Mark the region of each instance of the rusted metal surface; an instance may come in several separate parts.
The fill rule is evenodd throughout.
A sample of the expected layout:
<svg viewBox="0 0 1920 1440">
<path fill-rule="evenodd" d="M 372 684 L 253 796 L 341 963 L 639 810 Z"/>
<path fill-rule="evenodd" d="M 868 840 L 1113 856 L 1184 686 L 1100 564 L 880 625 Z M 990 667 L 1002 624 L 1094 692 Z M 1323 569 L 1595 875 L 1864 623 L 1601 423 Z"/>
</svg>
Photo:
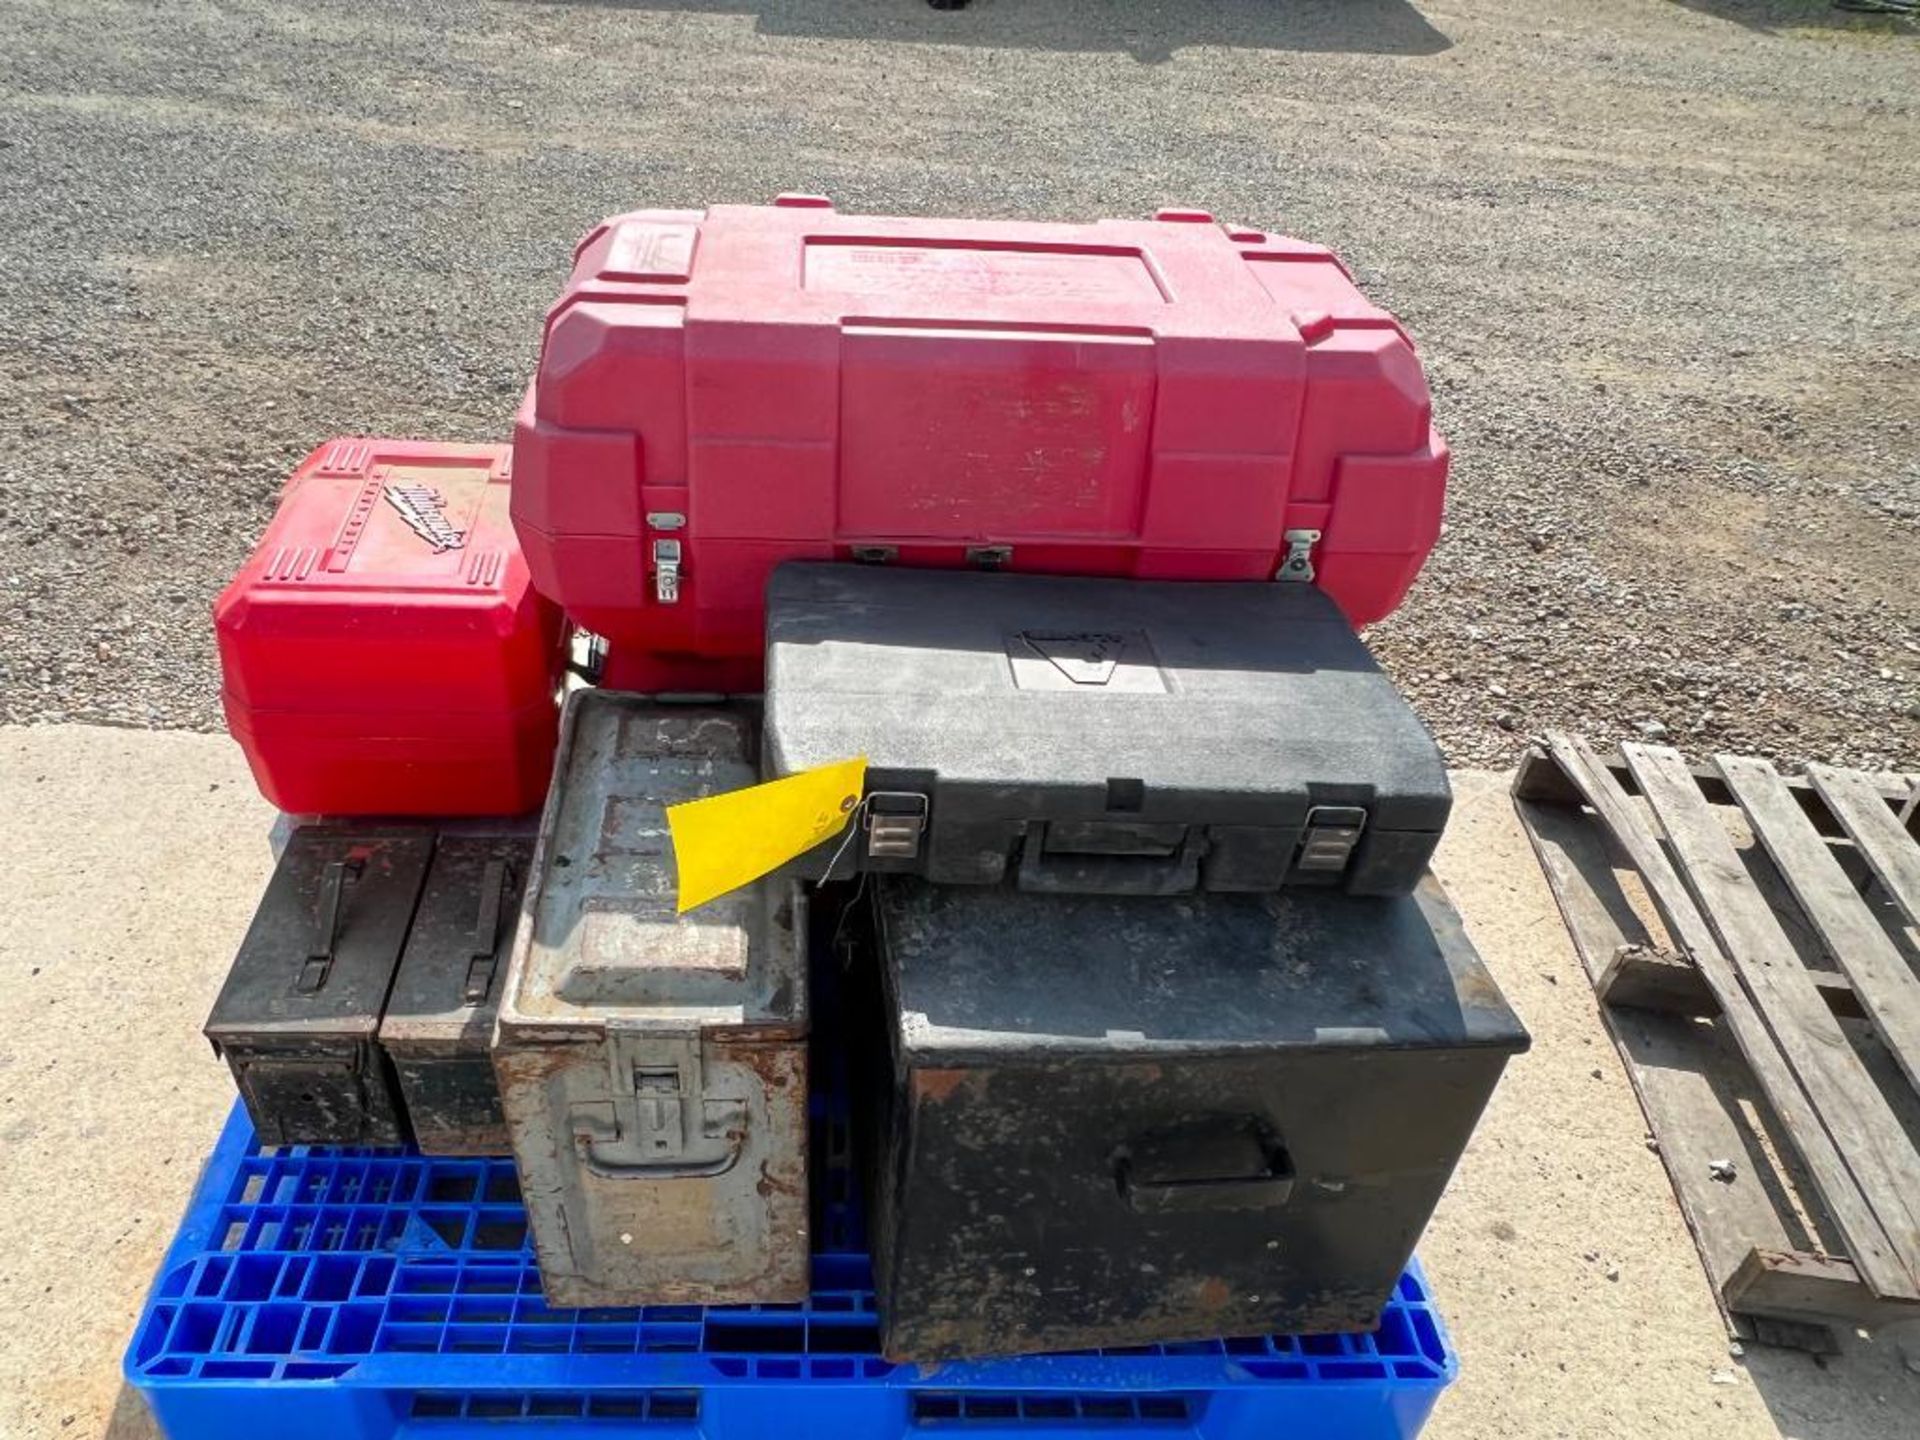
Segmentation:
<svg viewBox="0 0 1920 1440">
<path fill-rule="evenodd" d="M 546 1293 L 554 1304 L 572 1306 L 653 1303 L 717 1304 L 800 1299 L 807 1291 L 806 1066 L 804 1044 L 702 1045 L 703 1106 L 726 1117 L 710 1136 L 723 1158 L 678 1172 L 666 1166 L 601 1163 L 569 1122 L 580 1108 L 601 1104 L 610 1087 L 605 1073 L 624 1063 L 616 1045 L 596 1044 L 558 1052 L 501 1052 L 495 1057 Z"/>
<path fill-rule="evenodd" d="M 506 1154 L 510 1145 L 488 1052 L 532 855 L 535 827 L 530 821 L 500 826 L 470 822 L 443 830 L 411 925 L 380 1030 L 380 1043 L 392 1063 L 416 1143 L 424 1153 L 439 1155 Z"/>
<path fill-rule="evenodd" d="M 750 716 L 725 707 L 666 704 L 602 692 L 580 692 L 567 704 L 555 784 L 541 826 L 510 961 L 491 1055 L 547 1295 L 564 1306 L 800 1300 L 807 1292 L 805 898 L 798 885 L 767 880 L 677 917 L 665 806 L 756 782 Z"/>
<path fill-rule="evenodd" d="M 511 1147 L 501 1107 L 497 1083 L 483 1037 L 477 1052 L 448 1052 L 436 1055 L 420 1049 L 395 1051 L 392 1045 L 386 1045 L 417 1147 L 425 1154 L 444 1156 L 491 1156 L 509 1154 Z"/>
<path fill-rule="evenodd" d="M 1229 1335 L 1366 1329 L 1375 1322 L 1505 1065 L 1528 1039 L 1431 878 L 1411 897 L 1383 900 L 1335 896 L 1069 897 L 941 887 L 891 877 L 875 884 L 870 963 L 856 968 L 892 1042 L 861 1090 L 875 1160 L 872 1222 L 883 1353 L 902 1362 L 1112 1346 Z"/>
<path fill-rule="evenodd" d="M 261 1139 L 272 1144 L 399 1145 L 407 1137 L 393 1073 L 374 1038 L 435 842 L 425 827 L 314 824 L 294 826 L 204 1031 L 227 1061 Z"/>
</svg>

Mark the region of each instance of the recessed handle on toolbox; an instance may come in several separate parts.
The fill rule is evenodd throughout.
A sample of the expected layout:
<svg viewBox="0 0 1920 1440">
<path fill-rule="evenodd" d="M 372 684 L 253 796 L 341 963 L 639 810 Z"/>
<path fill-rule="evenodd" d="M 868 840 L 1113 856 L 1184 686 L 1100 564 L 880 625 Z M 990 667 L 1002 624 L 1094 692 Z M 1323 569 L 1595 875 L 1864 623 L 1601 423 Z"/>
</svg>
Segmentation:
<svg viewBox="0 0 1920 1440">
<path fill-rule="evenodd" d="M 344 894 L 348 881 L 357 878 L 362 868 L 359 861 L 336 860 L 327 864 L 323 873 L 314 927 L 306 956 L 296 980 L 295 989 L 302 993 L 311 993 L 323 988 L 333 962 L 344 906 Z"/>
<path fill-rule="evenodd" d="M 1172 853 L 1159 855 L 1048 850 L 1044 826 L 1036 826 L 1023 845 L 1017 879 L 1018 889 L 1031 893 L 1170 895 L 1190 893 L 1198 888 L 1200 860 L 1205 847 L 1198 827 L 1193 827 Z"/>
<path fill-rule="evenodd" d="M 1261 1122 L 1250 1118 L 1238 1118 L 1143 1136 L 1116 1152 L 1114 1166 L 1116 1186 L 1123 1199 L 1138 1213 L 1158 1214 L 1208 1210 L 1271 1208 L 1285 1204 L 1291 1196 L 1295 1178 L 1289 1157 Z"/>
</svg>

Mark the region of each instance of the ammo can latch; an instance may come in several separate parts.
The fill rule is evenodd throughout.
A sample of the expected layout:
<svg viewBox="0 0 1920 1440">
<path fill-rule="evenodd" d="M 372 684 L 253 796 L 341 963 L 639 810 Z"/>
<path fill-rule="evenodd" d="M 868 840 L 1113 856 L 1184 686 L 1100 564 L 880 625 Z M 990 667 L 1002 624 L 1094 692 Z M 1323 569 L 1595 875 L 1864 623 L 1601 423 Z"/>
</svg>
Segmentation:
<svg viewBox="0 0 1920 1440">
<path fill-rule="evenodd" d="M 657 1179 L 716 1176 L 730 1169 L 739 1158 L 748 1121 L 746 1102 L 707 1095 L 704 1085 L 701 1046 L 697 1036 L 609 1036 L 608 1098 L 574 1103 L 569 1114 L 576 1150 L 589 1172 L 604 1178 Z"/>
</svg>

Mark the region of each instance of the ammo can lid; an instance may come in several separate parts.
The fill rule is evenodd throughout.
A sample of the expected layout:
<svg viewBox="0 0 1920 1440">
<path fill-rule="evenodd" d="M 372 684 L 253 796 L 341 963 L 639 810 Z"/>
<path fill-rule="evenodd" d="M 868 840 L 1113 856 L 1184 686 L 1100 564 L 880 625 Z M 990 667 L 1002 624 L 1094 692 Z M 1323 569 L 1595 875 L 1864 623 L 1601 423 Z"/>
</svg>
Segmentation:
<svg viewBox="0 0 1920 1440">
<path fill-rule="evenodd" d="M 442 831 L 413 917 L 380 1030 L 381 1043 L 392 1049 L 480 1054 L 487 1049 L 500 998 L 534 844 L 535 824 L 529 819 L 498 829 L 455 823 Z"/>
<path fill-rule="evenodd" d="M 793 881 L 761 880 L 682 915 L 676 913 L 676 874 L 665 810 L 670 805 L 757 783 L 754 716 L 744 707 L 676 703 L 595 689 L 570 694 L 562 718 L 561 748 L 540 831 L 501 1006 L 500 1038 L 590 1036 L 617 1029 L 728 1031 L 743 1039 L 799 1034 L 805 1021 L 804 896 Z"/>
<path fill-rule="evenodd" d="M 224 1050 L 301 1041 L 373 1038 L 435 845 L 430 828 L 311 824 L 293 828 L 203 1033 Z"/>
</svg>

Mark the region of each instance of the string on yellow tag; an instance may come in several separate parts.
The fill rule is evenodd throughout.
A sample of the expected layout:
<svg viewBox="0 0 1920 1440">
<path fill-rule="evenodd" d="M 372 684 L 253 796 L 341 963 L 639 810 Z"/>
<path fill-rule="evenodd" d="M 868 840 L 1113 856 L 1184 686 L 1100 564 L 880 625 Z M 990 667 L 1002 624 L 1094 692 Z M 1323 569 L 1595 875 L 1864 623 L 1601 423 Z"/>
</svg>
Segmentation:
<svg viewBox="0 0 1920 1440">
<path fill-rule="evenodd" d="M 677 867 L 677 910 L 681 914 L 753 881 L 839 833 L 851 822 L 863 794 L 865 757 L 830 763 L 765 783 L 667 807 L 666 813 Z"/>
</svg>

